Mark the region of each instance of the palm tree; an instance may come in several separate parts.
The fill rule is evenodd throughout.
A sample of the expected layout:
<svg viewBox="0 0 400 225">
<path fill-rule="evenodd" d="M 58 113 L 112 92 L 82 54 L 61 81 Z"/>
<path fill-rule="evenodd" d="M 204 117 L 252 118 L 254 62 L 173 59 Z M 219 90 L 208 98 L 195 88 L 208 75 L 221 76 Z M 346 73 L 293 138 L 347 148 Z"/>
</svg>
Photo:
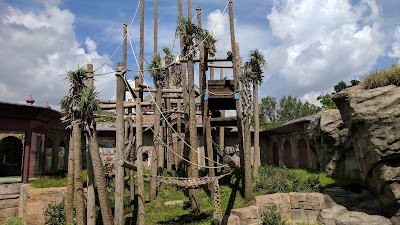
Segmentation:
<svg viewBox="0 0 400 225">
<path fill-rule="evenodd" d="M 89 87 L 83 90 L 81 97 L 80 106 L 84 131 L 89 139 L 90 146 L 89 147 L 90 155 L 92 159 L 92 163 L 95 179 L 100 205 L 103 224 L 108 225 L 112 225 L 113 221 L 113 217 L 111 209 L 111 205 L 107 193 L 105 177 L 103 171 L 103 167 L 100 156 L 98 142 L 96 127 L 96 123 L 94 113 L 98 113 L 100 110 L 99 102 L 97 100 L 99 93 L 93 88 Z"/>
<path fill-rule="evenodd" d="M 164 75 L 162 71 L 162 65 L 161 58 L 159 53 L 156 53 L 151 63 L 148 68 L 149 72 L 153 79 L 156 89 L 156 105 L 159 107 L 155 107 L 155 113 L 154 130 L 153 139 L 154 147 L 152 151 L 151 168 L 150 188 L 149 197 L 150 200 L 154 200 L 157 194 L 157 182 L 156 180 L 159 154 L 162 154 L 162 146 L 159 142 L 162 140 L 161 136 L 161 128 L 160 124 L 161 120 L 161 113 L 160 109 L 162 102 L 161 103 L 162 97 L 162 87 L 165 79 Z"/>
<path fill-rule="evenodd" d="M 68 94 L 61 101 L 61 107 L 64 115 L 62 119 L 63 122 L 68 124 L 68 128 L 72 129 L 73 148 L 74 166 L 73 168 L 68 168 L 68 179 L 72 179 L 72 173 L 74 178 L 74 185 L 73 192 L 75 197 L 76 217 L 77 224 L 85 224 L 85 206 L 83 189 L 82 178 L 82 166 L 81 161 L 82 157 L 81 140 L 81 116 L 79 106 L 81 94 L 85 86 L 85 81 L 87 78 L 84 68 L 81 68 L 76 71 L 69 71 L 66 78 L 71 84 Z M 74 200 L 69 198 L 72 188 L 68 185 L 67 190 L 67 202 L 66 213 L 69 217 L 67 223 L 71 221 L 73 213 L 73 207 L 71 210 L 71 201 Z M 73 182 L 69 181 L 68 180 L 69 185 Z"/>
<path fill-rule="evenodd" d="M 181 54 L 182 57 L 187 58 L 188 62 L 187 64 L 188 72 L 188 89 L 190 90 L 189 95 L 189 113 L 190 117 L 189 122 L 190 126 L 190 142 L 191 148 L 197 150 L 196 110 L 194 84 L 194 77 L 193 58 L 195 54 L 195 50 L 194 39 L 199 40 L 202 30 L 191 22 L 191 19 L 181 18 L 179 21 L 177 29 L 181 38 L 183 46 Z M 199 193 L 197 189 L 193 189 L 188 191 L 189 192 L 193 213 L 199 213 L 200 211 Z M 189 176 L 193 178 L 197 178 L 199 174 L 198 167 L 188 164 L 188 172 Z M 189 158 L 191 162 L 197 164 L 198 160 L 197 155 L 194 151 L 189 151 Z"/>
<path fill-rule="evenodd" d="M 244 143 L 242 157 L 243 155 L 243 167 L 242 171 L 244 179 L 242 181 L 242 186 L 244 190 L 244 196 L 246 199 L 250 199 L 252 194 L 251 187 L 252 178 L 251 163 L 251 137 L 250 128 L 251 106 L 251 96 L 250 91 L 251 75 L 251 71 L 246 65 L 240 78 L 240 83 L 241 87 L 240 90 L 240 94 L 242 99 L 241 104 L 242 102 L 243 114 L 243 135 Z"/>
<path fill-rule="evenodd" d="M 217 52 L 216 46 L 215 45 L 217 41 L 215 37 L 208 31 L 207 30 L 203 30 L 200 37 L 200 41 L 203 41 L 204 39 L 203 45 L 206 51 L 205 56 L 207 56 L 207 52 L 210 57 L 215 57 L 215 53 Z"/>
<path fill-rule="evenodd" d="M 259 84 L 261 84 L 263 80 L 263 69 L 266 65 L 266 61 L 264 55 L 257 49 L 250 51 L 249 56 L 248 55 L 250 62 L 245 63 L 250 69 L 252 74 L 251 78 L 253 82 L 254 114 L 254 120 L 255 124 L 254 131 L 254 145 L 253 174 L 256 178 L 258 175 L 258 168 L 261 164 L 260 161 L 260 157 L 259 134 L 259 118 L 258 95 L 258 90 Z"/>
</svg>

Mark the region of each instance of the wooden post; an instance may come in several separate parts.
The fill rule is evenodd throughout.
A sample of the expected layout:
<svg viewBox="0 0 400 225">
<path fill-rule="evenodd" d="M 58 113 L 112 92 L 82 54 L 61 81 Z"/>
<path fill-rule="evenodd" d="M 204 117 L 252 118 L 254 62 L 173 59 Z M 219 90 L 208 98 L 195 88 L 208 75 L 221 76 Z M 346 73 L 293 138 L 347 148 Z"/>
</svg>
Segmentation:
<svg viewBox="0 0 400 225">
<path fill-rule="evenodd" d="M 123 46 L 123 59 L 122 64 L 123 62 L 123 67 L 126 68 L 127 64 L 127 25 L 128 27 L 127 21 L 124 21 L 123 26 L 123 35 L 124 39 Z"/>
<path fill-rule="evenodd" d="M 145 224 L 144 211 L 144 187 L 143 166 L 143 140 L 142 136 L 143 132 L 143 127 L 141 111 L 141 107 L 140 103 L 141 99 L 137 97 L 136 102 L 136 113 L 137 111 L 136 120 L 136 141 L 137 159 L 137 163 L 138 195 L 138 223 L 139 225 L 143 225 Z"/>
<path fill-rule="evenodd" d="M 116 158 L 123 158 L 124 154 L 124 106 L 123 106 L 125 91 L 124 78 L 123 63 L 118 63 L 116 71 L 117 80 L 116 87 L 116 125 L 117 129 L 116 132 L 116 146 L 115 150 L 116 154 Z M 115 201 L 114 224 L 117 225 L 123 225 L 124 219 L 124 168 L 118 165 L 116 166 L 115 183 Z"/>
<path fill-rule="evenodd" d="M 140 42 L 139 69 L 140 70 L 139 75 L 139 84 L 143 84 L 144 63 L 144 20 L 145 6 L 144 4 L 145 0 L 141 0 L 140 3 Z M 143 92 L 139 92 L 139 96 L 142 101 L 143 99 Z"/>
<path fill-rule="evenodd" d="M 134 174 L 133 170 L 130 170 L 129 173 L 129 177 L 130 195 L 130 201 L 133 202 L 135 197 L 135 189 Z M 129 140 L 132 141 L 133 141 L 134 136 L 133 131 L 133 124 L 131 120 L 129 124 Z M 133 147 L 130 152 L 130 163 L 134 163 L 134 157 L 135 157 L 133 149 Z M 132 108 L 128 108 L 128 117 L 132 120 Z M 132 98 L 127 101 L 132 102 Z"/>
<path fill-rule="evenodd" d="M 188 0 L 188 17 L 191 21 L 192 19 L 192 7 L 191 0 Z"/>
<path fill-rule="evenodd" d="M 90 225 L 95 225 L 96 221 L 95 208 L 95 199 L 94 180 L 94 173 L 93 169 L 92 158 L 89 149 L 90 148 L 89 143 L 89 138 L 90 137 L 86 136 L 86 149 L 87 171 L 87 224 Z M 87 64 L 86 68 L 86 72 L 87 80 L 86 84 L 88 88 L 93 88 L 93 65 L 91 64 Z"/>
<path fill-rule="evenodd" d="M 158 0 L 154 0 L 154 29 L 153 27 L 154 31 L 154 46 L 152 47 L 154 47 L 153 51 L 155 55 L 158 51 Z"/>
<path fill-rule="evenodd" d="M 225 147 L 224 141 L 225 137 L 224 139 L 224 134 L 225 130 L 224 127 L 220 127 L 219 130 L 219 150 L 222 152 L 223 151 Z M 220 70 L 220 80 L 223 80 L 224 78 L 224 71 L 222 67 Z M 225 116 L 225 110 L 221 110 L 221 117 L 224 118 Z M 222 158 L 218 161 L 221 162 L 222 162 Z"/>
</svg>

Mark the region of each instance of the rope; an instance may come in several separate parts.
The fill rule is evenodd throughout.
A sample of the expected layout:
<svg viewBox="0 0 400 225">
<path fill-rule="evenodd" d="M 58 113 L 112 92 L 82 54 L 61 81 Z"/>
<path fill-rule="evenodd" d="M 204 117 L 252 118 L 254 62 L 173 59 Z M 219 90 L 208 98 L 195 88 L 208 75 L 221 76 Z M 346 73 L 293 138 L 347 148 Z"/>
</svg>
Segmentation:
<svg viewBox="0 0 400 225">
<path fill-rule="evenodd" d="M 218 180 L 232 173 L 230 172 L 219 176 L 211 177 L 192 178 L 178 177 L 172 177 L 156 176 L 146 175 L 144 176 L 152 177 L 156 177 L 157 181 L 162 183 L 180 188 L 187 189 L 194 189 L 209 185 L 210 184 L 216 182 L 218 183 Z"/>
<path fill-rule="evenodd" d="M 220 17 L 216 23 L 211 30 L 211 31 L 202 41 L 198 43 L 198 46 L 200 46 L 210 35 L 215 29 L 216 27 L 219 23 L 222 18 L 223 15 L 228 7 L 229 3 L 229 1 L 228 1 Z M 161 69 L 162 67 L 158 68 L 154 68 L 150 70 L 146 69 L 134 71 L 135 72 L 144 73 L 142 72 L 148 71 L 146 72 L 154 70 Z M 184 58 L 191 54 L 195 51 L 199 49 L 199 47 L 195 47 L 184 56 L 181 58 Z M 108 72 L 101 74 L 93 74 L 96 76 L 100 76 L 114 73 L 117 71 L 115 70 L 113 71 Z M 126 68 L 139 67 L 139 63 L 136 59 L 136 64 L 126 67 Z M 149 57 L 143 60 L 143 61 L 147 63 L 146 61 L 152 59 L 158 52 L 156 52 L 156 53 Z M 175 43 L 175 41 L 177 37 L 177 35 L 175 35 L 174 39 L 168 44 L 165 46 L 163 47 L 167 47 L 173 43 Z M 169 64 L 164 66 L 168 67 L 174 64 L 176 62 L 172 62 Z M 193 18 L 194 19 L 197 15 Z M 126 33 L 129 33 L 129 29 L 128 32 Z M 120 46 L 122 44 L 121 42 Z"/>
<path fill-rule="evenodd" d="M 128 32 L 124 35 L 124 36 L 123 40 L 122 40 L 117 48 L 113 53 L 106 61 L 93 71 L 93 73 L 100 69 L 101 68 L 108 63 L 111 59 L 117 52 L 120 48 L 126 38 L 127 38 Z M 131 27 L 136 17 L 140 4 L 140 0 L 139 0 L 137 5 L 136 10 L 130 24 Z"/>
<path fill-rule="evenodd" d="M 152 94 L 150 94 L 150 96 L 156 107 L 161 113 L 162 118 L 166 121 L 166 123 L 171 129 L 183 142 L 188 148 L 192 150 L 198 154 L 199 155 L 209 160 L 210 159 L 204 155 L 201 154 L 186 142 L 178 133 L 168 121 L 161 109 L 156 102 Z M 211 160 L 210 161 L 223 166 L 219 167 L 208 167 L 202 166 L 200 167 L 211 168 L 217 168 L 226 167 L 227 165 L 222 164 L 218 162 Z M 129 37 L 130 36 L 128 36 L 132 51 L 133 51 L 134 57 L 136 62 L 138 62 L 137 59 L 133 46 Z M 155 135 L 160 139 L 164 146 L 166 144 L 161 139 L 157 133 L 156 135 L 152 128 L 153 134 L 154 135 Z M 183 159 L 183 160 L 192 163 L 190 164 L 194 164 L 198 165 L 200 164 L 197 164 L 182 158 L 183 157 L 177 156 L 179 157 Z M 167 149 L 171 151 L 176 155 L 179 155 L 172 151 L 167 145 Z M 144 78 L 143 73 L 140 70 L 140 74 L 144 80 Z M 147 85 L 147 89 L 149 92 L 149 88 Z"/>
</svg>

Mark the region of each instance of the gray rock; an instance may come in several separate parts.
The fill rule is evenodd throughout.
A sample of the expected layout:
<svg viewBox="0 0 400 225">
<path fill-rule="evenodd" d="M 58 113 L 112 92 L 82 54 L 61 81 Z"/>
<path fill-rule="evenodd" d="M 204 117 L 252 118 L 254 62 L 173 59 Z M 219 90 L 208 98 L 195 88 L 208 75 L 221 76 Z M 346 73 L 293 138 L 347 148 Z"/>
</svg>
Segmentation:
<svg viewBox="0 0 400 225">
<path fill-rule="evenodd" d="M 380 204 L 382 205 L 385 215 L 395 220 L 392 216 L 398 217 L 400 206 L 398 202 L 400 199 L 399 189 L 400 165 L 400 117 L 400 87 L 393 85 L 367 90 L 366 91 L 361 85 L 346 89 L 334 96 L 333 99 L 338 107 L 342 116 L 344 122 L 349 130 L 352 137 L 355 152 L 360 164 L 360 172 L 361 176 L 366 182 L 371 190 L 379 195 Z"/>
<path fill-rule="evenodd" d="M 339 110 L 335 109 L 325 110 L 319 113 L 311 122 L 308 127 L 308 133 L 310 148 L 315 153 L 317 160 L 317 166 L 320 170 L 325 172 L 330 175 L 345 177 L 359 178 L 359 165 L 358 160 L 355 156 L 352 139 L 341 117 Z"/>
</svg>

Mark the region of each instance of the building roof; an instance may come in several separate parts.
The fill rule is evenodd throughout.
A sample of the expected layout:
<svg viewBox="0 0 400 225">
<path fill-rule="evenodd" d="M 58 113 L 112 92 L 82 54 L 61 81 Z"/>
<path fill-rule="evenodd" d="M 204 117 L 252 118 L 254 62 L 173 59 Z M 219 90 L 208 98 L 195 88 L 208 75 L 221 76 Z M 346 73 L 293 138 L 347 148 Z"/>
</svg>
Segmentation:
<svg viewBox="0 0 400 225">
<path fill-rule="evenodd" d="M 262 131 L 270 135 L 275 134 L 289 133 L 294 132 L 304 130 L 304 126 L 305 124 L 309 124 L 314 118 L 316 115 L 317 114 L 312 114 L 314 115 L 311 115 L 295 119 L 287 122 L 277 127 L 276 127 Z"/>
<path fill-rule="evenodd" d="M 13 103 L 0 101 L 0 117 L 13 118 L 26 119 L 37 120 L 42 121 L 48 123 L 49 128 L 61 130 L 65 130 L 66 126 L 60 120 L 62 116 L 59 111 L 41 106 Z"/>
</svg>

